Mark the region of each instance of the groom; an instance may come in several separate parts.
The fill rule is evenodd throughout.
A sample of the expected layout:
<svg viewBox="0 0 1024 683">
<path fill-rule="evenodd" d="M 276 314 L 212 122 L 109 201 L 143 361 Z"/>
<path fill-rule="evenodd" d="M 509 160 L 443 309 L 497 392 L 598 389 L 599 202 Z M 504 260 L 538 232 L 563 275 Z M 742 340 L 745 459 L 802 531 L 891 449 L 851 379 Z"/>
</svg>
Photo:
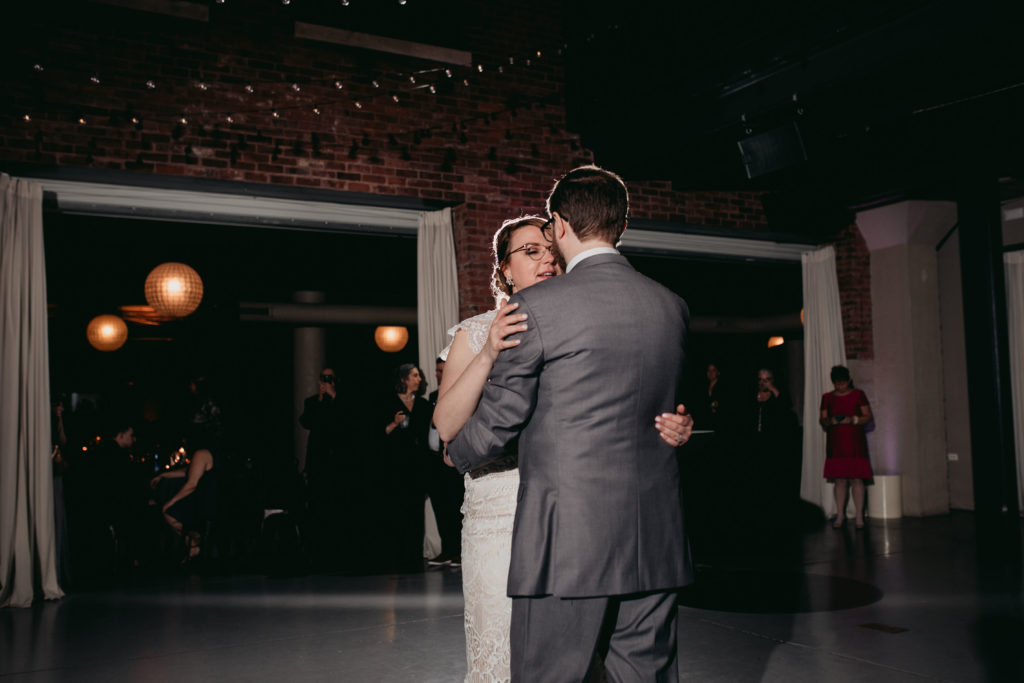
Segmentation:
<svg viewBox="0 0 1024 683">
<path fill-rule="evenodd" d="M 449 456 L 462 473 L 502 454 L 506 445 L 519 437 L 519 489 L 507 593 L 512 597 L 511 660 L 512 681 L 528 682 L 582 680 L 595 655 L 602 656 L 610 681 L 676 681 L 676 588 L 692 582 L 692 570 L 683 527 L 676 456 L 651 424 L 650 416 L 673 410 L 689 316 L 685 302 L 664 287 L 637 273 L 613 247 L 625 227 L 629 197 L 620 177 L 593 165 L 571 171 L 556 183 L 548 199 L 549 222 L 541 230 L 567 261 L 564 276 L 531 286 L 512 297 L 528 317 L 518 346 L 501 351 L 474 415 L 449 446 Z"/>
</svg>

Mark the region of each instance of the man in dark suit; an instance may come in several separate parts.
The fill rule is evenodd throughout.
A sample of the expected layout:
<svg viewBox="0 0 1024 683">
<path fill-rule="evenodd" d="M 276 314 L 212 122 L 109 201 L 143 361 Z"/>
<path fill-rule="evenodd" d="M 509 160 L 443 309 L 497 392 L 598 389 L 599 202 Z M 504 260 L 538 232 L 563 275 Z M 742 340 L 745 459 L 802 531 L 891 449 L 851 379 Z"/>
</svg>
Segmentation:
<svg viewBox="0 0 1024 683">
<path fill-rule="evenodd" d="M 596 655 L 601 656 L 612 681 L 676 681 L 676 589 L 692 581 L 692 569 L 683 527 L 676 454 L 652 426 L 649 416 L 673 410 L 682 365 L 689 313 L 684 300 L 634 270 L 613 247 L 624 229 L 628 206 L 626 187 L 618 176 L 593 165 L 573 170 L 557 182 L 548 199 L 549 221 L 542 230 L 566 260 L 565 275 L 527 288 L 511 297 L 528 317 L 518 345 L 501 352 L 473 417 L 449 445 L 449 456 L 462 473 L 504 453 L 506 444 L 519 437 L 520 484 L 507 592 L 512 596 L 511 665 L 513 682 L 582 680 Z"/>
<path fill-rule="evenodd" d="M 350 529 L 359 513 L 359 509 L 352 509 L 350 490 L 358 484 L 348 469 L 352 465 L 346 461 L 343 448 L 346 417 L 342 399 L 338 396 L 337 377 L 334 369 L 327 367 L 322 370 L 318 378 L 318 393 L 306 398 L 299 420 L 301 426 L 309 430 L 304 473 L 306 479 L 309 503 L 309 526 L 308 533 L 314 562 L 323 567 L 332 569 L 345 560 L 343 550 L 352 540 Z"/>
<path fill-rule="evenodd" d="M 443 460 L 444 445 L 435 428 L 431 423 L 428 435 L 428 448 L 430 452 L 430 464 L 428 474 L 428 495 L 433 509 L 442 546 L 440 554 L 428 560 L 428 565 L 461 567 L 461 535 L 462 519 L 461 508 L 464 497 L 464 487 L 462 475 L 446 465 Z M 435 361 L 437 383 L 440 385 L 444 367 L 446 361 L 439 357 Z M 439 390 L 435 390 L 429 395 L 428 400 L 432 408 L 437 404 Z"/>
</svg>

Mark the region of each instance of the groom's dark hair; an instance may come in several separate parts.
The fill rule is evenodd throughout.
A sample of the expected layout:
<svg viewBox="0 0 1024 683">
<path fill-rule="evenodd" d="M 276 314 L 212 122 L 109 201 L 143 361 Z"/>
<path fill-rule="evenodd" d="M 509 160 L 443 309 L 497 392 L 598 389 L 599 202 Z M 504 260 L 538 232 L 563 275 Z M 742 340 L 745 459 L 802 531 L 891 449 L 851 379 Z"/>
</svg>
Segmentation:
<svg viewBox="0 0 1024 683">
<path fill-rule="evenodd" d="M 571 170 L 556 182 L 547 200 L 547 209 L 550 216 L 557 212 L 570 226 L 581 241 L 595 238 L 615 244 L 624 230 L 628 213 L 628 192 L 621 176 L 595 165 L 587 165 Z"/>
</svg>

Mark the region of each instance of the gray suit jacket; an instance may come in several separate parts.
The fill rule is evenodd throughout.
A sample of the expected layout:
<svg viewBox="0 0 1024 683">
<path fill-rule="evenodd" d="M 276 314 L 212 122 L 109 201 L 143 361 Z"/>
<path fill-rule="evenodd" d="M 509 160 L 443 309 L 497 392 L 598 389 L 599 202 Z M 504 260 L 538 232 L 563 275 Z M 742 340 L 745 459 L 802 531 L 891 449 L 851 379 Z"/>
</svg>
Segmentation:
<svg viewBox="0 0 1024 683">
<path fill-rule="evenodd" d="M 674 588 L 693 581 L 688 545 L 684 536 L 677 463 L 674 449 L 663 441 L 654 427 L 654 415 L 674 410 L 689 315 L 685 302 L 667 289 L 635 271 L 623 256 L 603 253 L 583 260 L 567 275 L 532 286 L 512 298 L 529 317 L 519 345 L 501 352 L 473 417 L 449 445 L 449 455 L 461 473 L 500 456 L 518 434 L 520 481 L 508 587 L 508 595 L 576 597 L 614 595 Z"/>
</svg>

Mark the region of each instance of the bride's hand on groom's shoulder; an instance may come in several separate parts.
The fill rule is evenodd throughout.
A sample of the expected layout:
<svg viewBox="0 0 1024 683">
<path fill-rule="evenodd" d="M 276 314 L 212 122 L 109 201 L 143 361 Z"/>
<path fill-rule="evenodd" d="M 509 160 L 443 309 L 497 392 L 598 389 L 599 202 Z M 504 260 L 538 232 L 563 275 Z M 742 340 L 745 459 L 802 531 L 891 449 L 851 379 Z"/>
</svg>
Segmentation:
<svg viewBox="0 0 1024 683">
<path fill-rule="evenodd" d="M 510 335 L 527 330 L 526 320 L 527 314 L 516 313 L 519 303 L 506 303 L 498 311 L 490 327 L 488 343 L 486 347 L 491 358 L 495 360 L 501 351 L 519 344 L 519 339 L 509 339 Z"/>
<path fill-rule="evenodd" d="M 655 417 L 655 426 L 658 430 L 660 435 L 665 442 L 674 447 L 678 447 L 684 444 L 690 438 L 693 427 L 693 417 L 687 414 L 684 404 L 679 404 L 675 413 L 663 413 Z"/>
</svg>

